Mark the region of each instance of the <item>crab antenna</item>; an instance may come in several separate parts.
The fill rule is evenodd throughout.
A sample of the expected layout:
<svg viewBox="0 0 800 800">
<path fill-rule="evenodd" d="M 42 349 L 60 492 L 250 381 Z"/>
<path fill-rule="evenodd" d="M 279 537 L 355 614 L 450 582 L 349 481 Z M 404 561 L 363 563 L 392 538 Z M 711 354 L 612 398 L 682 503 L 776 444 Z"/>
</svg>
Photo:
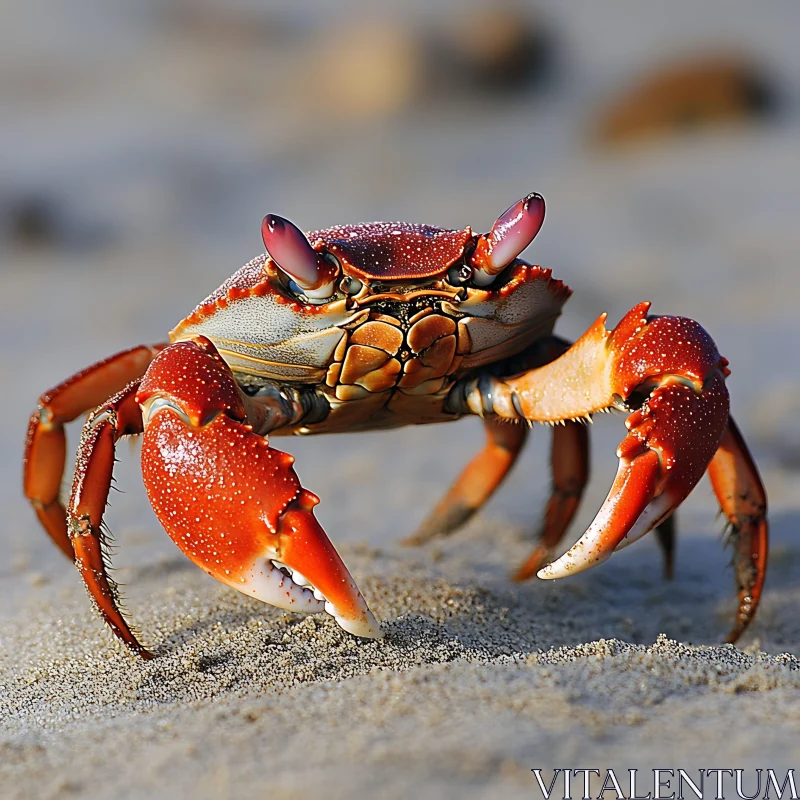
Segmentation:
<svg viewBox="0 0 800 800">
<path fill-rule="evenodd" d="M 541 229 L 545 214 L 545 199 L 537 193 L 532 193 L 519 201 L 504 212 L 495 222 L 489 235 L 489 248 L 488 259 L 493 270 L 497 273 L 518 256 L 532 241 Z"/>
<path fill-rule="evenodd" d="M 311 289 L 319 283 L 319 257 L 301 230 L 290 221 L 277 215 L 270 214 L 264 217 L 262 224 L 262 237 L 268 253 L 280 269 L 290 276 L 302 289 Z"/>
</svg>

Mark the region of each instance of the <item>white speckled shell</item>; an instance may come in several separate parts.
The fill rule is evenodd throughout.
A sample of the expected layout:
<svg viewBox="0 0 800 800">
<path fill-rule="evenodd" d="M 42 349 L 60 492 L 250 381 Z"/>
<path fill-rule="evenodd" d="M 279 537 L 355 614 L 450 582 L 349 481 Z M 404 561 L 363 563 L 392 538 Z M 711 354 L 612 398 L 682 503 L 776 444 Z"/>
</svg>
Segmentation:
<svg viewBox="0 0 800 800">
<path fill-rule="evenodd" d="M 522 347 L 538 338 L 550 334 L 562 307 L 562 301 L 550 290 L 547 280 L 536 280 L 519 286 L 515 291 L 501 298 L 482 299 L 476 296 L 459 305 L 459 311 L 470 315 L 460 323 L 467 330 L 471 343 L 471 350 L 462 363 L 462 368 L 470 368 L 488 363 L 506 355 L 519 351 Z"/>
<path fill-rule="evenodd" d="M 316 382 L 320 380 L 344 334 L 340 326 L 359 314 L 346 311 L 344 302 L 332 303 L 319 313 L 303 314 L 289 304 L 280 302 L 273 294 L 235 299 L 199 321 L 181 324 L 179 331 L 179 339 L 201 334 L 210 339 L 235 371 L 277 379 L 288 379 L 301 382 Z"/>
</svg>

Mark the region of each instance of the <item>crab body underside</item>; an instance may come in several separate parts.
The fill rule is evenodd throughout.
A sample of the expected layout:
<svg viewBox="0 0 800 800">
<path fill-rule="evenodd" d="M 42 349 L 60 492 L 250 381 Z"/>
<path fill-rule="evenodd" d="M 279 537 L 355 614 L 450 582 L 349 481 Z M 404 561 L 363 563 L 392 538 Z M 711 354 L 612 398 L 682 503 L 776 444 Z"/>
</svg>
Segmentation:
<svg viewBox="0 0 800 800">
<path fill-rule="evenodd" d="M 24 489 L 45 529 L 65 554 L 74 559 L 99 610 L 114 632 L 136 653 L 149 657 L 121 614 L 117 589 L 110 577 L 102 521 L 110 486 L 116 441 L 123 436 L 143 433 L 142 472 L 149 499 L 163 527 L 189 558 L 218 580 L 272 605 L 304 613 L 328 611 L 351 634 L 378 638 L 380 627 L 343 562 L 312 513 L 318 499 L 299 484 L 291 456 L 271 447 L 266 436 L 364 430 L 449 421 L 476 414 L 484 420 L 488 442 L 409 542 L 417 545 L 455 530 L 482 506 L 513 466 L 533 422 L 552 423 L 552 490 L 534 551 L 514 577 L 556 578 L 586 569 L 656 528 L 670 574 L 675 539 L 670 517 L 706 470 L 730 526 L 740 607 L 728 641 L 737 640 L 755 615 L 767 570 L 766 497 L 756 467 L 728 410 L 727 363 L 701 325 L 687 318 L 648 316 L 649 303 L 636 306 L 609 332 L 603 315 L 572 345 L 553 334 L 553 325 L 571 291 L 548 271 L 519 259 L 544 220 L 544 200 L 534 193 L 510 207 L 484 235 L 402 223 L 376 223 L 331 228 L 306 235 L 282 217 L 266 216 L 262 230 L 267 252 L 238 271 L 171 332 L 169 344 L 136 347 L 95 364 L 43 395 L 30 421 L 25 456 Z M 613 407 L 629 411 L 617 477 L 593 523 L 573 547 L 552 562 L 588 479 L 588 418 Z M 93 408 L 82 433 L 71 497 L 65 506 L 58 497 L 67 452 L 63 425 Z"/>
</svg>

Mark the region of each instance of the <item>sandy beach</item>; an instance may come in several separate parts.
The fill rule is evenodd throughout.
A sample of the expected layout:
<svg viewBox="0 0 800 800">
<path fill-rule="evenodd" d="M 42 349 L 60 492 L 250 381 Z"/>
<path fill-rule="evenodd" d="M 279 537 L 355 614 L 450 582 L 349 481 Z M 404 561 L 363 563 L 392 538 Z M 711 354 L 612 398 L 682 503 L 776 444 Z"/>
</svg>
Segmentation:
<svg viewBox="0 0 800 800">
<path fill-rule="evenodd" d="M 800 204 L 797 13 L 791 9 L 683 5 L 668 17 L 618 4 L 579 13 L 554 3 L 540 7 L 558 37 L 562 61 L 547 92 L 483 105 L 404 99 L 405 106 L 334 118 L 324 131 L 290 95 L 318 28 L 303 29 L 294 63 L 278 41 L 269 55 L 234 37 L 216 50 L 151 9 L 93 8 L 71 20 L 54 6 L 44 28 L 34 12 L 14 7 L 15 33 L 0 50 L 4 119 L 0 132 L 0 336 L 4 399 L 0 430 L 0 545 L 0 798 L 309 797 L 540 797 L 531 769 L 635 769 L 800 769 L 800 367 L 797 275 Z M 514 199 L 536 189 L 548 199 L 548 218 L 527 259 L 548 266 L 575 290 L 557 330 L 574 339 L 604 310 L 613 322 L 645 298 L 656 311 L 700 319 L 731 363 L 731 406 L 763 473 L 770 499 L 772 541 L 767 585 L 757 620 L 736 647 L 722 644 L 735 610 L 733 579 L 714 497 L 705 478 L 681 508 L 675 581 L 663 581 L 659 550 L 651 536 L 588 573 L 555 582 L 511 583 L 510 573 L 528 554 L 548 489 L 549 428 L 537 427 L 518 466 L 491 502 L 463 531 L 418 549 L 400 547 L 483 441 L 478 420 L 380 433 L 274 441 L 294 455 L 302 484 L 323 498 L 317 513 L 386 631 L 382 641 L 361 641 L 343 632 L 328 615 L 304 618 L 257 603 L 214 582 L 182 556 L 150 512 L 139 475 L 137 446 L 122 446 L 108 521 L 116 542 L 114 562 L 130 619 L 159 657 L 144 663 L 119 646 L 93 611 L 77 574 L 40 531 L 19 487 L 26 419 L 41 391 L 98 358 L 139 342 L 155 342 L 235 269 L 261 251 L 258 226 L 267 211 L 283 214 L 309 229 L 346 221 L 398 218 L 484 230 Z M 774 76 L 784 102 L 777 119 L 615 153 L 597 153 L 581 138 L 601 97 L 649 63 L 711 42 L 745 48 Z M 592 478 L 570 541 L 590 523 L 613 478 L 623 415 L 603 415 L 592 428 Z M 21 202 L 48 208 L 42 241 L 20 241 Z M 284 77 L 263 94 L 252 74 L 271 70 Z M 300 13 L 277 5 L 268 20 L 295 24 Z"/>
<path fill-rule="evenodd" d="M 798 635 L 797 563 L 778 564 L 756 631 L 744 650 L 713 644 L 732 607 L 713 541 L 691 540 L 684 548 L 679 579 L 673 587 L 651 580 L 655 549 L 553 590 L 546 583 L 511 589 L 496 551 L 519 556 L 525 548 L 515 531 L 480 524 L 457 546 L 442 548 L 437 560 L 359 545 L 342 547 L 344 556 L 385 627 L 385 640 L 365 643 L 343 633 L 330 618 L 290 616 L 259 605 L 219 587 L 177 556 L 128 572 L 130 606 L 148 641 L 158 642 L 159 658 L 146 664 L 121 651 L 86 611 L 86 599 L 74 588 L 44 602 L 45 587 L 32 588 L 38 615 L 2 627 L 3 797 L 124 796 L 292 796 L 314 792 L 327 796 L 528 797 L 535 791 L 530 768 L 599 767 L 604 769 L 709 768 L 729 763 L 743 769 L 794 767 L 797 757 L 800 662 L 791 652 Z M 698 560 L 717 564 L 709 581 Z"/>
</svg>

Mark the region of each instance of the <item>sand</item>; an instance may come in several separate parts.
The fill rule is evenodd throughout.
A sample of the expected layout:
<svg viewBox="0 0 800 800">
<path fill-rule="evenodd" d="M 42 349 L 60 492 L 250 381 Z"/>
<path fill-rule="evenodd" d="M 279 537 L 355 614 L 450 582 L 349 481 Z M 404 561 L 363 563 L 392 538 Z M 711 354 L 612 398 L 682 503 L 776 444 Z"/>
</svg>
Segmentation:
<svg viewBox="0 0 800 800">
<path fill-rule="evenodd" d="M 685 642 L 714 636 L 730 606 L 699 578 L 695 584 L 687 575 L 670 589 L 640 577 L 655 552 L 551 591 L 549 584 L 510 588 L 491 556 L 496 547 L 518 555 L 524 548 L 517 535 L 476 525 L 462 545 L 442 548 L 437 561 L 392 549 L 386 552 L 355 545 L 342 550 L 386 630 L 384 641 L 361 642 L 342 632 L 330 618 L 289 616 L 223 589 L 177 557 L 127 575 L 134 617 L 160 654 L 148 664 L 121 650 L 89 613 L 81 593 L 14 626 L 4 626 L 0 664 L 1 782 L 4 797 L 285 796 L 310 792 L 327 796 L 531 796 L 534 786 L 530 768 L 575 767 L 630 768 L 793 767 L 797 762 L 800 661 L 791 653 L 770 655 L 752 641 L 747 649 Z M 762 635 L 797 641 L 797 591 L 774 580 L 758 626 Z M 471 570 L 463 555 L 464 547 L 473 557 L 486 549 L 486 568 Z M 683 643 L 654 631 L 684 632 Z"/>
<path fill-rule="evenodd" d="M 16 33 L 0 51 L 5 96 L 0 209 L 16 197 L 46 196 L 59 212 L 50 240 L 25 247 L 0 225 L 0 367 L 4 389 L 0 431 L 0 767 L 1 798 L 308 797 L 540 797 L 531 769 L 796 768 L 800 765 L 800 430 L 797 215 L 800 208 L 797 13 L 709 3 L 664 16 L 618 3 L 578 13 L 556 3 L 544 6 L 562 38 L 562 76 L 549 95 L 491 105 L 413 105 L 379 118 L 338 118 L 326 129 L 293 112 L 286 85 L 257 77 L 297 63 L 276 43 L 263 57 L 235 38 L 212 52 L 149 9 L 132 15 L 105 3 L 72 19 L 51 3 L 48 29 L 26 5 L 15 10 Z M 516 198 L 534 189 L 547 196 L 549 218 L 529 255 L 576 289 L 558 329 L 575 338 L 605 309 L 614 321 L 635 303 L 650 298 L 657 313 L 683 313 L 701 319 L 733 366 L 729 383 L 734 411 L 757 457 L 770 495 L 772 535 L 769 577 L 758 619 L 737 647 L 721 645 L 735 609 L 733 582 L 710 487 L 704 480 L 681 509 L 676 579 L 665 583 L 656 545 L 649 537 L 591 572 L 558 582 L 511 583 L 510 572 L 527 554 L 547 490 L 547 429 L 540 429 L 503 489 L 464 531 L 416 551 L 399 547 L 482 441 L 477 421 L 385 433 L 273 442 L 295 454 L 302 483 L 323 498 L 317 513 L 386 630 L 382 642 L 354 640 L 325 616 L 305 618 L 282 613 L 221 587 L 185 560 L 148 510 L 133 450 L 123 445 L 108 520 L 117 542 L 115 564 L 131 619 L 159 657 L 145 664 L 120 647 L 93 612 L 76 573 L 39 531 L 18 487 L 25 422 L 39 392 L 92 361 L 134 343 L 156 341 L 199 300 L 260 249 L 258 222 L 270 210 L 309 228 L 370 218 L 406 218 L 445 225 L 485 227 Z M 600 97 L 655 58 L 712 41 L 743 43 L 780 79 L 788 104 L 777 121 L 613 155 L 592 152 L 580 138 Z M 623 419 L 609 416 L 593 425 L 592 481 L 571 538 L 586 528 L 611 482 Z"/>
</svg>

